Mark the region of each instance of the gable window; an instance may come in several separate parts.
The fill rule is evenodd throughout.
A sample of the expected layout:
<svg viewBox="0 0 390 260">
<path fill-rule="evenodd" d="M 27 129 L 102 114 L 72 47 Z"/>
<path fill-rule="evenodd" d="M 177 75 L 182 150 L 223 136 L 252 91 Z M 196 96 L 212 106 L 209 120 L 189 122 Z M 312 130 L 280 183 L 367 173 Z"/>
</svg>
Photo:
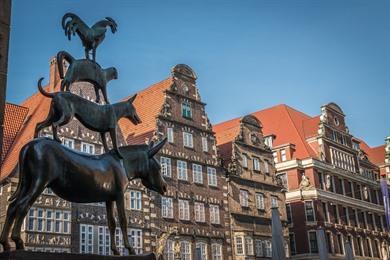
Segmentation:
<svg viewBox="0 0 390 260">
<path fill-rule="evenodd" d="M 169 158 L 161 156 L 160 159 L 161 171 L 163 174 L 163 176 L 170 177 L 171 177 L 171 158 Z"/>
<path fill-rule="evenodd" d="M 213 186 L 216 187 L 217 185 L 217 180 L 216 169 L 211 167 L 207 167 L 208 180 L 208 184 L 209 186 Z"/>
<path fill-rule="evenodd" d="M 272 148 L 273 144 L 273 138 L 272 136 L 268 136 L 264 138 L 264 143 L 270 148 Z"/>
<path fill-rule="evenodd" d="M 286 151 L 287 150 L 283 149 L 281 151 L 281 161 L 286 161 L 287 159 L 286 155 Z"/>
<path fill-rule="evenodd" d="M 213 224 L 220 224 L 220 217 L 219 210 L 219 206 L 217 205 L 210 204 L 209 208 L 210 210 L 210 222 Z"/>
<path fill-rule="evenodd" d="M 82 142 L 81 145 L 81 151 L 85 153 L 94 154 L 95 154 L 95 146 L 94 144 L 86 143 Z"/>
<path fill-rule="evenodd" d="M 179 180 L 183 180 L 187 181 L 188 180 L 187 171 L 187 162 L 179 160 L 177 162 L 177 168 L 178 178 Z"/>
<path fill-rule="evenodd" d="M 313 205 L 313 201 L 305 201 L 305 209 L 306 221 L 310 222 L 311 221 L 315 221 L 314 210 Z"/>
<path fill-rule="evenodd" d="M 168 127 L 167 130 L 167 141 L 170 143 L 174 143 L 174 132 L 172 127 Z"/>
<path fill-rule="evenodd" d="M 260 171 L 260 160 L 258 158 L 254 157 L 253 160 L 253 167 L 254 171 Z"/>
<path fill-rule="evenodd" d="M 132 190 L 130 190 L 130 209 L 135 210 L 141 210 L 142 208 L 142 195 L 140 191 Z"/>
<path fill-rule="evenodd" d="M 202 137 L 202 148 L 203 152 L 208 152 L 208 142 L 207 137 Z"/>
<path fill-rule="evenodd" d="M 248 191 L 244 190 L 240 190 L 240 205 L 243 207 L 247 207 L 249 206 L 248 199 Z"/>
<path fill-rule="evenodd" d="M 162 203 L 161 201 L 162 207 L 162 217 L 167 218 L 173 218 L 173 205 L 172 198 L 164 197 L 162 197 Z"/>
<path fill-rule="evenodd" d="M 183 143 L 184 147 L 193 148 L 193 136 L 192 134 L 187 132 L 183 132 Z"/>
<path fill-rule="evenodd" d="M 195 183 L 199 183 L 201 184 L 203 183 L 203 179 L 202 166 L 197 164 L 193 164 L 193 180 Z"/>
<path fill-rule="evenodd" d="M 214 243 L 211 245 L 212 253 L 211 251 L 212 255 L 212 260 L 220 260 L 224 259 L 222 257 L 222 245 L 220 244 Z"/>
<path fill-rule="evenodd" d="M 195 221 L 198 222 L 205 222 L 205 210 L 204 203 L 199 202 L 195 202 L 194 204 L 195 216 Z"/>
<path fill-rule="evenodd" d="M 265 208 L 264 201 L 264 195 L 261 193 L 256 193 L 256 208 L 262 210 L 266 209 Z"/>
<path fill-rule="evenodd" d="M 189 201 L 187 200 L 180 200 L 179 198 L 179 219 L 184 220 L 190 220 L 189 213 Z"/>
<path fill-rule="evenodd" d="M 69 148 L 74 149 L 74 140 L 72 139 L 67 138 L 63 138 L 62 141 L 63 145 L 64 145 Z"/>
<path fill-rule="evenodd" d="M 242 167 L 244 168 L 248 168 L 248 160 L 247 155 L 243 154 L 241 155 L 242 159 Z"/>
<path fill-rule="evenodd" d="M 243 237 L 238 236 L 236 237 L 235 238 L 235 244 L 236 254 L 238 255 L 242 255 L 244 254 L 243 241 Z"/>
<path fill-rule="evenodd" d="M 191 107 L 189 101 L 184 101 L 182 104 L 182 116 L 185 118 L 191 119 L 192 117 L 192 112 Z"/>
</svg>

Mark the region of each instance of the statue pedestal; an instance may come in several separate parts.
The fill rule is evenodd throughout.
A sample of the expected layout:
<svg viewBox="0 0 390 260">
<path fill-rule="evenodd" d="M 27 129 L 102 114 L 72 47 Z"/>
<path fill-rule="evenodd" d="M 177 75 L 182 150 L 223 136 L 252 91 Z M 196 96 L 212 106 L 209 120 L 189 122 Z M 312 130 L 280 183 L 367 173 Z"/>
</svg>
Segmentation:
<svg viewBox="0 0 390 260">
<path fill-rule="evenodd" d="M 16 250 L 18 251 L 4 252 L 0 253 L 0 260 L 96 260 L 139 260 L 157 260 L 157 259 L 154 253 L 132 256 L 107 256 L 91 254 L 85 254 L 63 253 L 36 252 L 20 250 Z"/>
</svg>

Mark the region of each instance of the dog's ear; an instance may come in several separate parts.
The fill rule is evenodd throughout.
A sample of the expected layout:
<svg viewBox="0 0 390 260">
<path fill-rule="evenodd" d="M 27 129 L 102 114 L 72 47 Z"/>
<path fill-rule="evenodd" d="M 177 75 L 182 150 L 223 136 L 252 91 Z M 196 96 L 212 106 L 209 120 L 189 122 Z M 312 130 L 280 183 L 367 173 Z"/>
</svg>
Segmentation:
<svg viewBox="0 0 390 260">
<path fill-rule="evenodd" d="M 135 95 L 134 95 L 128 99 L 128 102 L 133 103 L 133 102 L 135 99 L 137 95 L 136 93 Z"/>
</svg>

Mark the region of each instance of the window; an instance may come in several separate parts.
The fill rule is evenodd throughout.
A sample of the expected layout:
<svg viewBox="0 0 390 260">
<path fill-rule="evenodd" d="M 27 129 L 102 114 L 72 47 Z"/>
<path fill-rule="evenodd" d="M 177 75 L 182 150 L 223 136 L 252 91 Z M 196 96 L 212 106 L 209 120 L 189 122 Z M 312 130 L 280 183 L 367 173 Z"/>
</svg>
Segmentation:
<svg viewBox="0 0 390 260">
<path fill-rule="evenodd" d="M 110 246 L 110 234 L 108 228 L 109 227 L 102 226 L 98 226 L 98 254 L 101 255 L 110 255 L 111 251 Z"/>
<path fill-rule="evenodd" d="M 327 202 L 322 202 L 323 217 L 325 222 L 329 222 L 329 214 Z"/>
<path fill-rule="evenodd" d="M 85 153 L 94 154 L 95 152 L 95 146 L 92 144 L 82 142 L 81 145 L 81 151 Z"/>
<path fill-rule="evenodd" d="M 278 163 L 278 155 L 276 151 L 274 152 L 273 153 L 274 163 Z"/>
<path fill-rule="evenodd" d="M 269 162 L 265 160 L 264 159 L 264 163 L 265 173 L 269 173 Z"/>
<path fill-rule="evenodd" d="M 288 224 L 291 224 L 292 222 L 292 217 L 291 204 L 286 204 L 286 208 L 287 220 Z"/>
<path fill-rule="evenodd" d="M 265 241 L 264 242 L 265 252 L 265 256 L 267 257 L 271 257 L 272 255 L 272 246 L 271 241 L 267 240 Z"/>
<path fill-rule="evenodd" d="M 216 169 L 211 167 L 207 167 L 208 181 L 208 185 L 211 186 L 215 186 L 216 188 L 217 184 L 217 180 Z"/>
<path fill-rule="evenodd" d="M 42 228 L 44 228 L 43 224 L 44 220 L 43 215 L 43 209 L 39 208 L 37 210 L 37 231 L 41 231 L 45 230 Z"/>
<path fill-rule="evenodd" d="M 281 151 L 281 161 L 286 161 L 287 160 L 286 155 L 286 151 L 287 150 L 283 149 Z"/>
<path fill-rule="evenodd" d="M 74 149 L 74 140 L 72 139 L 67 138 L 63 138 L 62 142 L 63 144 L 64 145 L 69 148 Z"/>
<path fill-rule="evenodd" d="M 67 234 L 71 233 L 70 226 L 71 228 L 71 216 L 70 211 L 65 211 L 61 212 L 63 213 L 63 233 L 69 233 Z"/>
<path fill-rule="evenodd" d="M 295 235 L 292 233 L 290 233 L 289 236 L 290 245 L 291 255 L 295 255 L 296 253 L 296 248 Z"/>
<path fill-rule="evenodd" d="M 196 251 L 199 251 L 200 253 L 200 259 L 196 259 L 199 260 L 207 260 L 207 244 L 202 242 L 198 242 L 197 244 L 196 242 Z"/>
<path fill-rule="evenodd" d="M 172 172 L 171 167 L 171 158 L 163 157 L 161 155 L 160 160 L 161 170 L 163 174 L 163 176 L 170 177 L 171 177 Z"/>
<path fill-rule="evenodd" d="M 235 237 L 235 244 L 236 254 L 239 255 L 243 255 L 244 253 L 243 242 L 243 238 L 241 237 Z"/>
<path fill-rule="evenodd" d="M 179 219 L 184 220 L 190 220 L 189 211 L 189 201 L 187 200 L 180 200 L 179 198 Z"/>
<path fill-rule="evenodd" d="M 217 205 L 210 204 L 210 222 L 213 224 L 220 224 L 220 223 L 219 206 Z"/>
<path fill-rule="evenodd" d="M 61 220 L 61 211 L 56 210 L 55 213 L 55 232 L 57 233 L 61 232 L 62 221 Z"/>
<path fill-rule="evenodd" d="M 277 208 L 278 206 L 278 197 L 276 196 L 271 196 L 271 207 L 273 208 Z"/>
<path fill-rule="evenodd" d="M 53 215 L 53 211 L 51 210 L 46 210 L 46 232 L 53 232 L 53 220 L 54 216 Z"/>
<path fill-rule="evenodd" d="M 181 259 L 184 260 L 191 260 L 191 246 L 190 242 L 186 241 L 181 241 L 180 243 Z"/>
<path fill-rule="evenodd" d="M 338 250 L 338 251 L 340 254 L 344 254 L 344 251 L 343 238 L 342 234 L 337 234 Z"/>
<path fill-rule="evenodd" d="M 305 209 L 306 221 L 310 222 L 311 221 L 315 221 L 314 209 L 313 205 L 313 201 L 305 201 Z"/>
<path fill-rule="evenodd" d="M 178 179 L 187 181 L 188 180 L 187 171 L 187 162 L 179 160 L 177 162 L 177 169 L 178 175 Z"/>
<path fill-rule="evenodd" d="M 93 253 L 93 226 L 91 225 L 80 224 L 80 253 Z"/>
<path fill-rule="evenodd" d="M 242 156 L 242 167 L 244 168 L 248 168 L 248 159 L 246 155 L 244 154 L 242 154 L 241 158 Z"/>
<path fill-rule="evenodd" d="M 49 188 L 45 188 L 45 191 L 44 189 L 43 194 L 48 195 L 54 195 L 53 191 Z"/>
<path fill-rule="evenodd" d="M 202 166 L 197 164 L 193 164 L 193 180 L 195 183 L 199 183 L 201 184 L 203 183 L 203 179 Z"/>
<path fill-rule="evenodd" d="M 220 244 L 215 243 L 211 244 L 211 245 L 212 260 L 220 260 L 224 259 L 222 257 L 222 245 Z"/>
<path fill-rule="evenodd" d="M 195 216 L 195 221 L 198 222 L 205 222 L 205 210 L 204 203 L 199 202 L 195 202 L 194 204 Z"/>
<path fill-rule="evenodd" d="M 34 229 L 35 231 L 35 218 L 36 210 L 35 208 L 31 208 L 29 211 L 28 217 L 28 221 L 27 230 L 33 231 Z"/>
<path fill-rule="evenodd" d="M 273 144 L 273 138 L 272 136 L 268 136 L 264 138 L 264 141 L 267 146 L 271 148 L 272 148 Z"/>
<path fill-rule="evenodd" d="M 167 218 L 173 218 L 173 205 L 172 198 L 164 197 L 162 197 L 162 217 Z"/>
<path fill-rule="evenodd" d="M 248 197 L 248 191 L 244 190 L 240 190 L 240 205 L 243 207 L 247 207 L 249 206 L 248 199 L 249 195 Z"/>
<path fill-rule="evenodd" d="M 167 129 L 167 141 L 170 143 L 174 143 L 174 133 L 173 128 L 169 127 Z"/>
<path fill-rule="evenodd" d="M 264 201 L 264 195 L 261 193 L 256 193 L 256 208 L 262 210 L 266 209 L 265 208 Z"/>
<path fill-rule="evenodd" d="M 141 229 L 130 229 L 129 235 L 129 240 L 130 244 L 133 248 L 135 250 L 136 254 L 141 254 L 143 253 L 143 249 L 142 242 L 143 242 L 142 231 Z"/>
<path fill-rule="evenodd" d="M 250 237 L 245 237 L 246 254 L 247 255 L 254 255 L 253 248 L 253 239 Z"/>
<path fill-rule="evenodd" d="M 135 210 L 141 210 L 142 208 L 142 193 L 140 191 L 130 190 L 130 209 Z"/>
<path fill-rule="evenodd" d="M 253 170 L 256 171 L 260 171 L 260 162 L 258 158 L 254 157 L 253 160 Z"/>
<path fill-rule="evenodd" d="M 192 112 L 191 107 L 189 101 L 184 101 L 182 104 L 182 116 L 185 118 L 191 119 L 192 117 Z"/>
<path fill-rule="evenodd" d="M 315 231 L 312 231 L 308 232 L 309 239 L 309 243 L 310 253 L 318 253 L 318 247 L 317 242 L 316 233 Z"/>
<path fill-rule="evenodd" d="M 193 136 L 192 134 L 187 132 L 183 132 L 183 143 L 184 147 L 193 148 Z"/>
<path fill-rule="evenodd" d="M 164 256 L 165 254 L 165 258 L 163 259 L 170 260 L 175 260 L 174 257 L 174 250 L 175 242 L 171 240 L 167 240 L 166 242 Z"/>
<path fill-rule="evenodd" d="M 263 244 L 261 240 L 260 239 L 256 239 L 255 242 L 255 253 L 256 257 L 262 257 L 263 255 Z"/>
<path fill-rule="evenodd" d="M 208 142 L 207 137 L 202 137 L 202 148 L 203 152 L 208 152 Z"/>
</svg>

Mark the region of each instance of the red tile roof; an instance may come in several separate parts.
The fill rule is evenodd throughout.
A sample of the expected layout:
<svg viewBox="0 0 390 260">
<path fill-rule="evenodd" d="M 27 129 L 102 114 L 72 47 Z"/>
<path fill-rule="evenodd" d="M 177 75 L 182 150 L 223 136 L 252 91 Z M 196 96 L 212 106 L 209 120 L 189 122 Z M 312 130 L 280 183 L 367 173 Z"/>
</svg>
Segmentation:
<svg viewBox="0 0 390 260">
<path fill-rule="evenodd" d="M 3 143 L 1 156 L 0 161 L 0 166 L 7 155 L 9 150 L 14 142 L 15 139 L 26 117 L 28 112 L 28 108 L 13 104 L 9 103 L 6 103 L 5 107 L 4 120 Z"/>
<path fill-rule="evenodd" d="M 385 145 L 383 145 L 375 147 L 369 147 L 369 145 L 362 140 L 361 139 L 357 139 L 360 143 L 360 147 L 367 155 L 369 160 L 373 163 L 379 166 L 384 165 L 385 163 L 385 158 L 386 154 L 385 149 Z"/>
<path fill-rule="evenodd" d="M 275 135 L 276 137 L 273 143 L 274 148 L 276 146 L 290 143 L 295 144 L 296 148 L 295 157 L 301 159 L 312 157 L 317 157 L 317 154 L 306 141 L 306 138 L 313 136 L 317 133 L 319 117 L 311 117 L 286 105 L 282 104 L 252 113 L 263 125 L 263 135 Z M 236 118 L 216 125 L 212 128 L 215 133 L 216 131 L 217 143 L 221 153 L 226 153 L 226 151 L 221 151 L 221 149 L 228 149 L 227 147 L 222 145 L 233 141 L 237 135 L 239 130 L 240 118 Z M 225 156 L 224 160 L 229 160 Z"/>
<path fill-rule="evenodd" d="M 137 125 L 132 124 L 128 119 L 122 119 L 119 121 L 119 125 L 122 132 L 126 141 L 130 144 L 137 144 L 144 143 L 146 138 L 151 138 L 156 128 L 156 118 L 160 111 L 165 100 L 165 91 L 173 84 L 173 79 L 170 77 L 153 85 L 137 93 L 137 97 L 133 103 L 142 122 Z"/>
</svg>

